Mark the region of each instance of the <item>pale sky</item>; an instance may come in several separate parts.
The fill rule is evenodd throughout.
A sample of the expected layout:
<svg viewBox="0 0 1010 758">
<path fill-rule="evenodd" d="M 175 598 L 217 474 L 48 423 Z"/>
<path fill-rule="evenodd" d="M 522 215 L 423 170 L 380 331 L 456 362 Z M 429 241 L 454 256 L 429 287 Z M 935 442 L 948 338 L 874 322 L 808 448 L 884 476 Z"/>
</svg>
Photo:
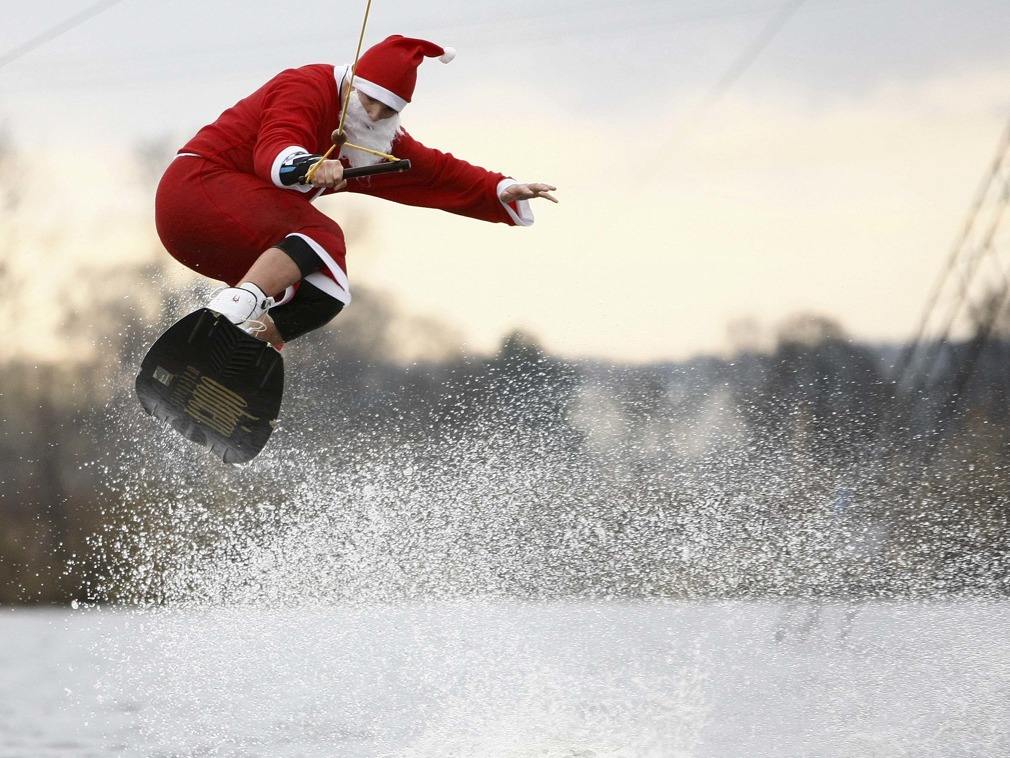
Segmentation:
<svg viewBox="0 0 1010 758">
<path fill-rule="evenodd" d="M 725 95 L 713 102 L 713 88 L 784 4 L 757 0 L 512 3 L 460 0 L 435 4 L 374 0 L 365 44 L 395 32 L 424 37 L 459 50 L 453 64 L 425 63 L 402 123 L 420 140 L 516 178 L 556 183 L 562 205 L 535 204 L 536 225 L 520 230 L 362 198 L 335 197 L 320 206 L 339 221 L 368 215 L 368 233 L 348 239 L 351 282 L 390 292 L 408 313 L 438 318 L 454 327 L 472 350 L 490 350 L 512 326 L 530 330 L 557 354 L 641 361 L 677 358 L 725 348 L 727 323 L 751 317 L 768 328 L 800 309 L 837 318 L 857 339 L 894 340 L 908 336 L 1010 114 L 1010 2 L 807 0 Z M 43 226 L 59 215 L 79 224 L 62 254 L 109 267 L 131 254 L 154 232 L 149 197 L 126 201 L 110 166 L 139 142 L 168 136 L 178 143 L 282 68 L 320 61 L 350 62 L 364 2 L 304 2 L 278 16 L 276 2 L 123 2 L 0 69 L 0 116 L 20 149 L 64 161 L 64 187 L 44 186 L 59 207 L 20 222 Z M 0 33 L 0 55 L 89 3 L 9 3 Z M 124 220 L 120 230 L 106 228 L 110 210 Z"/>
</svg>

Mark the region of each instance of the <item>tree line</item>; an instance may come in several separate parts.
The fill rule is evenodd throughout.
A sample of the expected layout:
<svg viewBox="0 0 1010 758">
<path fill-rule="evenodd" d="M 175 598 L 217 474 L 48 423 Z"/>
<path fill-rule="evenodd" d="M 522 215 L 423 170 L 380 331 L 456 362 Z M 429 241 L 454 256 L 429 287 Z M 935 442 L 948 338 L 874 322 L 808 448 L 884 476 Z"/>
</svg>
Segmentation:
<svg viewBox="0 0 1010 758">
<path fill-rule="evenodd" d="M 312 335 L 285 351 L 290 378 L 282 424 L 267 450 L 287 459 L 290 473 L 257 473 L 255 465 L 231 473 L 144 417 L 132 396 L 132 379 L 144 347 L 164 323 L 190 306 L 181 294 L 168 292 L 158 322 L 141 319 L 130 308 L 94 339 L 102 349 L 86 360 L 44 363 L 0 362 L 0 602 L 27 603 L 117 599 L 136 595 L 135 567 L 151 558 L 118 545 L 139 534 L 172 547 L 170 513 L 181 487 L 221 517 L 234 518 L 260 486 L 274 493 L 281 508 L 300 472 L 353 471 L 362 461 L 402 455 L 433 480 L 486 470 L 486 488 L 470 499 L 491 511 L 508 511 L 510 522 L 463 538 L 465 544 L 497 561 L 503 529 L 513 534 L 526 563 L 540 568 L 509 591 L 528 596 L 761 596 L 781 594 L 876 597 L 962 593 L 1000 594 L 1006 591 L 1010 480 L 1006 477 L 1008 418 L 1001 342 L 969 386 L 958 415 L 926 457 L 922 428 L 892 418 L 900 402 L 887 378 L 886 352 L 859 345 L 823 319 L 799 316 L 781 333 L 775 350 L 644 366 L 561 360 L 546 353 L 527 334 L 511 333 L 492 356 L 453 355 L 425 363 L 403 364 L 390 357 L 395 308 L 380 296 L 361 292 L 343 325 Z M 381 476 L 396 480 L 402 472 L 384 465 Z M 180 454 L 190 478 L 178 476 Z M 249 527 L 261 535 L 269 523 Z"/>
</svg>

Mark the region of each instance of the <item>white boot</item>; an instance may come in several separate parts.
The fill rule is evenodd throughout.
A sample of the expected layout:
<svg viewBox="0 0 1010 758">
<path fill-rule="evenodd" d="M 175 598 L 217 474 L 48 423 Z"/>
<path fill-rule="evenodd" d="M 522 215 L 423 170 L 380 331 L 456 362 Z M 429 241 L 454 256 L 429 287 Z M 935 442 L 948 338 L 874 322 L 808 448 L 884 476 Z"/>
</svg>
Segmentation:
<svg viewBox="0 0 1010 758">
<path fill-rule="evenodd" d="M 259 321 L 262 317 L 274 304 L 273 298 L 266 296 L 258 286 L 249 282 L 243 282 L 237 287 L 228 287 L 217 292 L 205 307 L 224 316 L 232 323 L 249 332 L 258 330 L 249 327 L 262 326 Z M 253 324 L 249 322 L 258 322 Z"/>
</svg>

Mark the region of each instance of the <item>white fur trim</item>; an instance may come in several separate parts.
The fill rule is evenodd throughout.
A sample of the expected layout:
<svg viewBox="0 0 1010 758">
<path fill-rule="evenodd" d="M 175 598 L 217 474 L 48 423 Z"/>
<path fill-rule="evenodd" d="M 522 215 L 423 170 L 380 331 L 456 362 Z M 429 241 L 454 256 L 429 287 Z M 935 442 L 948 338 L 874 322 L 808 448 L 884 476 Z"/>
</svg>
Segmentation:
<svg viewBox="0 0 1010 758">
<path fill-rule="evenodd" d="M 511 219 L 519 226 L 531 226 L 534 222 L 533 214 L 528 200 L 517 201 L 516 206 L 518 213 L 510 205 L 501 200 L 501 195 L 504 190 L 513 185 L 520 184 L 517 180 L 508 177 L 501 180 L 498 184 L 496 190 L 496 196 L 508 213 Z"/>
<path fill-rule="evenodd" d="M 438 58 L 442 63 L 447 64 L 454 60 L 457 54 L 456 49 L 451 47 L 443 47 L 444 53 Z"/>
<path fill-rule="evenodd" d="M 273 184 L 283 189 L 290 189 L 305 193 L 316 189 L 311 185 L 306 184 L 286 185 L 282 184 L 280 177 L 280 168 L 291 158 L 300 154 L 308 154 L 309 151 L 303 147 L 294 145 L 283 149 L 275 158 L 271 167 L 271 179 Z"/>
<path fill-rule="evenodd" d="M 343 95 L 344 85 L 345 81 L 350 74 L 350 65 L 343 65 L 341 66 L 334 66 L 334 76 L 337 88 L 338 97 Z"/>
<path fill-rule="evenodd" d="M 328 294 L 348 305 L 351 301 L 348 278 L 346 273 L 336 262 L 333 258 L 317 241 L 302 233 L 294 233 L 287 235 L 299 238 L 306 242 L 324 263 L 332 274 L 336 282 L 323 275 L 316 273 L 305 278 Z M 315 276 L 321 276 L 329 281 L 330 287 L 317 283 Z"/>
<path fill-rule="evenodd" d="M 349 304 L 351 300 L 350 294 L 345 292 L 335 283 L 333 279 L 320 272 L 315 272 L 305 277 L 303 281 L 310 283 L 328 295 L 341 302 L 345 305 Z"/>
<path fill-rule="evenodd" d="M 394 110 L 398 112 L 403 110 L 407 104 L 407 101 L 389 90 L 368 80 L 356 76 L 353 82 L 353 87 L 361 91 L 370 97 L 381 102 Z"/>
</svg>

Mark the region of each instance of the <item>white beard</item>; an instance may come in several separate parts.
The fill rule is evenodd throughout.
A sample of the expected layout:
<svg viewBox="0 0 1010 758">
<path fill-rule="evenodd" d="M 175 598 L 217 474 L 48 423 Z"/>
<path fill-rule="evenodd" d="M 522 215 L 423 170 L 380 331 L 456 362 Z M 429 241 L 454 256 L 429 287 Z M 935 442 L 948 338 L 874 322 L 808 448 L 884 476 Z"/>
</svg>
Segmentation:
<svg viewBox="0 0 1010 758">
<path fill-rule="evenodd" d="M 401 128 L 399 114 L 376 122 L 371 121 L 360 102 L 357 95 L 352 90 L 344 123 L 344 131 L 348 142 L 380 151 L 386 153 L 390 153 L 392 144 Z M 371 165 L 381 162 L 383 158 L 346 146 L 341 147 L 340 156 L 346 158 L 352 167 Z"/>
</svg>

